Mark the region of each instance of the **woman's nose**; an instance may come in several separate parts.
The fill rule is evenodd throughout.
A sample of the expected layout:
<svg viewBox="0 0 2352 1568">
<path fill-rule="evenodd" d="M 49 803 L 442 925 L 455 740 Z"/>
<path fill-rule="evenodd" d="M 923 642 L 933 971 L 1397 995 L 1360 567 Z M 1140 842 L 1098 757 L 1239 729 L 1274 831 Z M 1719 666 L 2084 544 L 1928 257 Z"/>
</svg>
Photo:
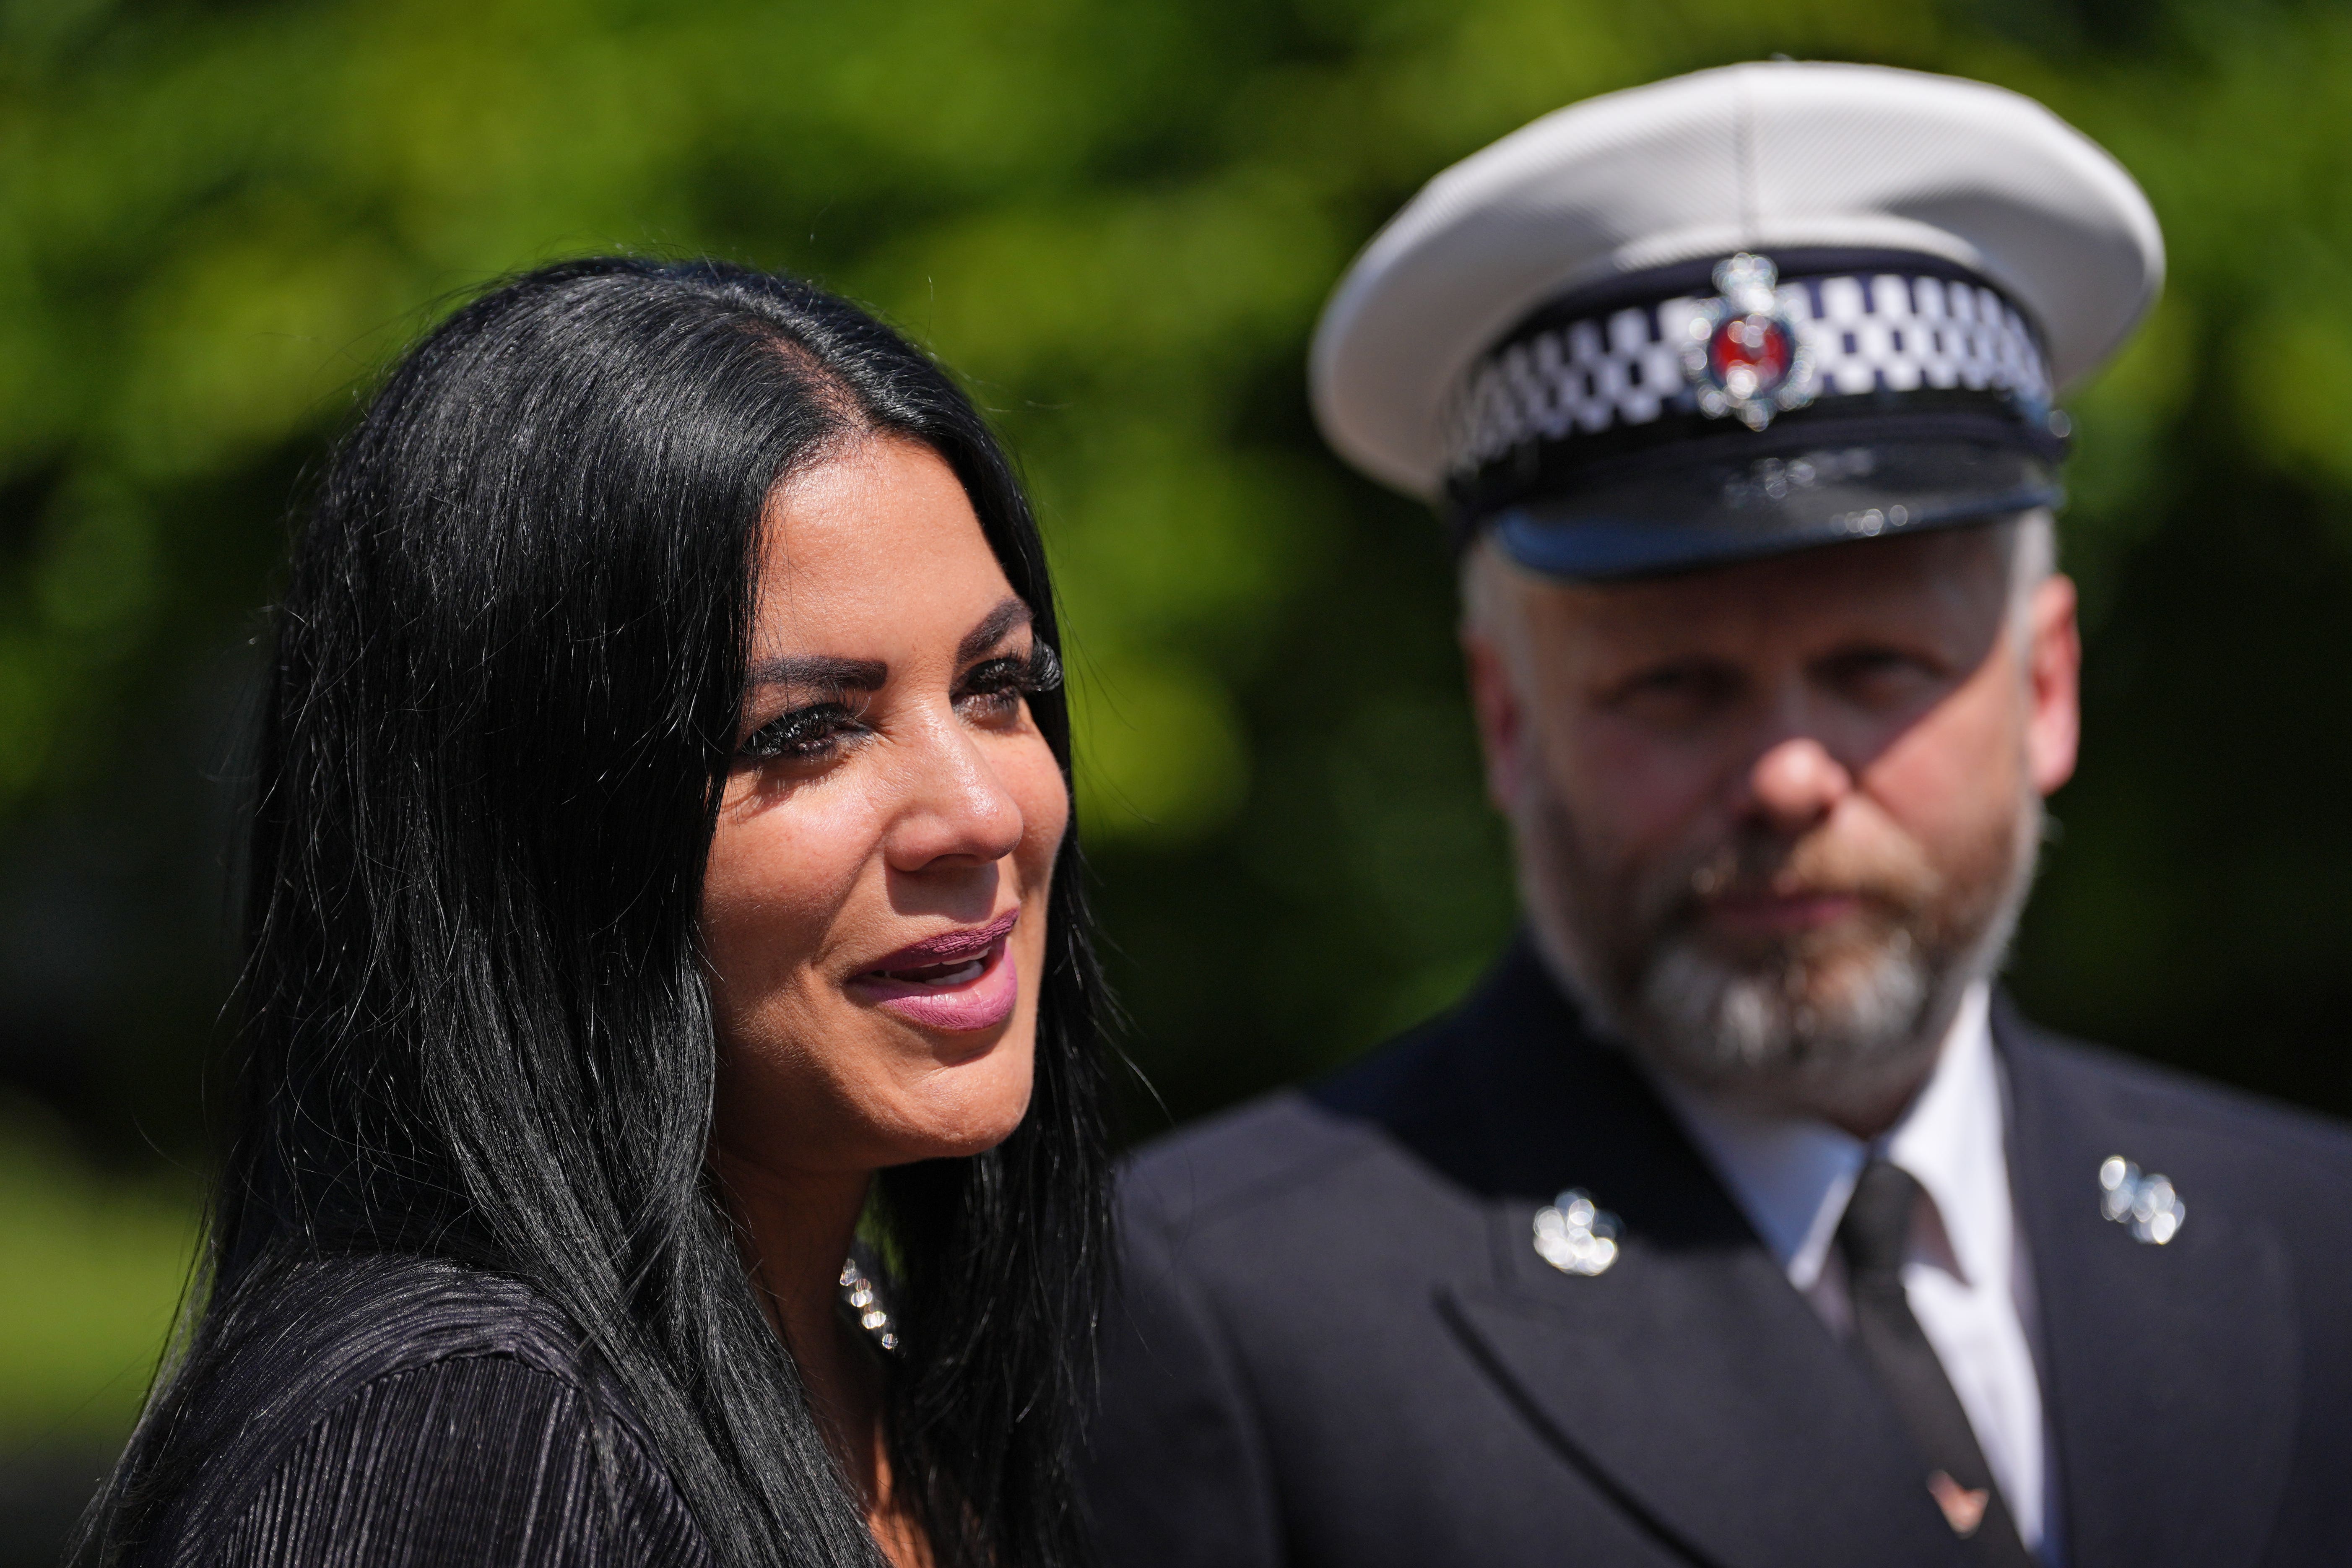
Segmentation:
<svg viewBox="0 0 2352 1568">
<path fill-rule="evenodd" d="M 927 739 L 916 762 L 907 803 L 885 842 L 886 858 L 894 869 L 913 873 L 944 862 L 975 865 L 992 864 L 1012 853 L 1021 841 L 1026 826 L 1019 805 L 973 739 L 951 725 L 944 732 Z"/>
</svg>

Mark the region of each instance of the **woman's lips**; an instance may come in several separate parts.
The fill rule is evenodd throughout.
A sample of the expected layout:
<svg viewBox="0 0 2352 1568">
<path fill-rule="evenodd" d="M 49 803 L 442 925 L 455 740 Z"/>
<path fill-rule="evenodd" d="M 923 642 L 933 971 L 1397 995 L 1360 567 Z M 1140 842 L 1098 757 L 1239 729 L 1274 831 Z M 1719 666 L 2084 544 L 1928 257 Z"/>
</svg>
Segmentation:
<svg viewBox="0 0 2352 1568">
<path fill-rule="evenodd" d="M 1020 913 L 1015 909 L 982 926 L 940 934 L 896 952 L 849 982 L 853 993 L 920 1026 L 945 1031 L 971 1031 L 992 1027 L 1010 1016 L 1018 1000 L 1018 974 L 1006 947 Z"/>
</svg>

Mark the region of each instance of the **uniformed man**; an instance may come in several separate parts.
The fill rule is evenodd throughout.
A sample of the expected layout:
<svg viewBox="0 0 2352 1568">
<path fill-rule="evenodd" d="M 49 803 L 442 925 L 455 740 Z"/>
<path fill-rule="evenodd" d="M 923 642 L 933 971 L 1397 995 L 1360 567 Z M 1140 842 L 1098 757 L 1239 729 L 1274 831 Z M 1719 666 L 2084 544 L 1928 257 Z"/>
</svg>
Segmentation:
<svg viewBox="0 0 2352 1568">
<path fill-rule="evenodd" d="M 2051 398 L 2115 353 L 2158 292 L 2161 238 L 2143 195 L 2112 158 L 2036 104 L 1990 86 L 1887 69 L 1781 62 L 1710 71 L 1590 101 L 1543 119 L 1437 177 L 1368 247 L 1332 297 L 1314 346 L 1314 405 L 1333 446 L 1371 475 L 1438 503 L 1461 548 L 1465 651 L 1492 795 L 1514 830 L 1526 932 L 1467 1002 L 1325 1085 L 1262 1100 L 1148 1149 L 1128 1173 L 1126 1294 L 1109 1336 L 1092 1495 L 1112 1567 L 2053 1564 L 2096 1568 L 2352 1563 L 2352 1139 L 2345 1129 L 2051 1037 L 2016 1016 L 1990 985 L 2031 879 L 2045 796 L 2074 765 L 2078 650 L 2073 587 L 2053 563 L 2068 424 Z"/>
</svg>

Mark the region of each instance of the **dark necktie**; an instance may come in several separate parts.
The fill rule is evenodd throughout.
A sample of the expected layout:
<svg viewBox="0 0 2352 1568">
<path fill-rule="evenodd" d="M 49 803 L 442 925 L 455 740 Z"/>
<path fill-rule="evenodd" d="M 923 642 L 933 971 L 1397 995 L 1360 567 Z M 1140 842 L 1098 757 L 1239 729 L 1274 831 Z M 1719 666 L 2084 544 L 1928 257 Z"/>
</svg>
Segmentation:
<svg viewBox="0 0 2352 1568">
<path fill-rule="evenodd" d="M 1907 1172 L 1875 1158 L 1864 1170 L 1838 1229 L 1837 1240 L 1849 1277 L 1856 1348 L 1928 1465 L 1923 1481 L 1955 1531 L 1968 1542 L 1974 1562 L 2003 1568 L 2032 1568 L 2034 1561 L 2025 1550 L 1984 1459 L 1968 1416 L 1908 1303 L 1900 1272 L 1920 1185 Z"/>
</svg>

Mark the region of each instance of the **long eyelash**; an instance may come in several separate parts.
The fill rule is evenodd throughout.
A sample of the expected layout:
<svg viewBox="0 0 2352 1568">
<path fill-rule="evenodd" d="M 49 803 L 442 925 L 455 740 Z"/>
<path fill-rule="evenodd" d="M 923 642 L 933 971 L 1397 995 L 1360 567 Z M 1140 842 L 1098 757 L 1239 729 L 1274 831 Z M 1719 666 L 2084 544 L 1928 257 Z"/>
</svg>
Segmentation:
<svg viewBox="0 0 2352 1568">
<path fill-rule="evenodd" d="M 740 754 L 755 759 L 772 759 L 797 755 L 812 756 L 853 736 L 862 719 L 864 703 L 856 701 L 837 701 L 814 704 L 777 716 L 745 738 Z M 1063 686 L 1064 671 L 1053 647 L 1038 640 L 1025 659 L 994 659 L 972 674 L 984 678 L 999 670 L 994 679 L 1003 683 L 972 691 L 971 695 L 1000 701 L 1015 694 L 1029 698 L 1055 690 Z M 783 738 L 787 733 L 825 713 L 835 715 L 840 722 L 827 726 L 824 733 L 801 745 Z"/>
<path fill-rule="evenodd" d="M 1034 644 L 1019 684 L 1024 694 L 1034 696 L 1056 689 L 1063 684 L 1063 669 L 1055 651 L 1050 645 L 1039 640 Z"/>
<path fill-rule="evenodd" d="M 1033 697 L 1058 689 L 1063 681 L 1063 672 L 1057 657 L 1050 647 L 1039 642 L 1025 658 L 1002 657 L 985 661 L 966 674 L 963 694 L 974 697 L 992 696 L 997 698 Z"/>
<path fill-rule="evenodd" d="M 778 715 L 746 737 L 739 754 L 758 760 L 772 760 L 796 756 L 813 757 L 851 737 L 860 722 L 864 708 L 863 702 L 835 701 L 810 705 Z M 803 742 L 784 738 L 798 727 L 814 723 L 821 715 L 835 719 L 823 732 Z"/>
</svg>

